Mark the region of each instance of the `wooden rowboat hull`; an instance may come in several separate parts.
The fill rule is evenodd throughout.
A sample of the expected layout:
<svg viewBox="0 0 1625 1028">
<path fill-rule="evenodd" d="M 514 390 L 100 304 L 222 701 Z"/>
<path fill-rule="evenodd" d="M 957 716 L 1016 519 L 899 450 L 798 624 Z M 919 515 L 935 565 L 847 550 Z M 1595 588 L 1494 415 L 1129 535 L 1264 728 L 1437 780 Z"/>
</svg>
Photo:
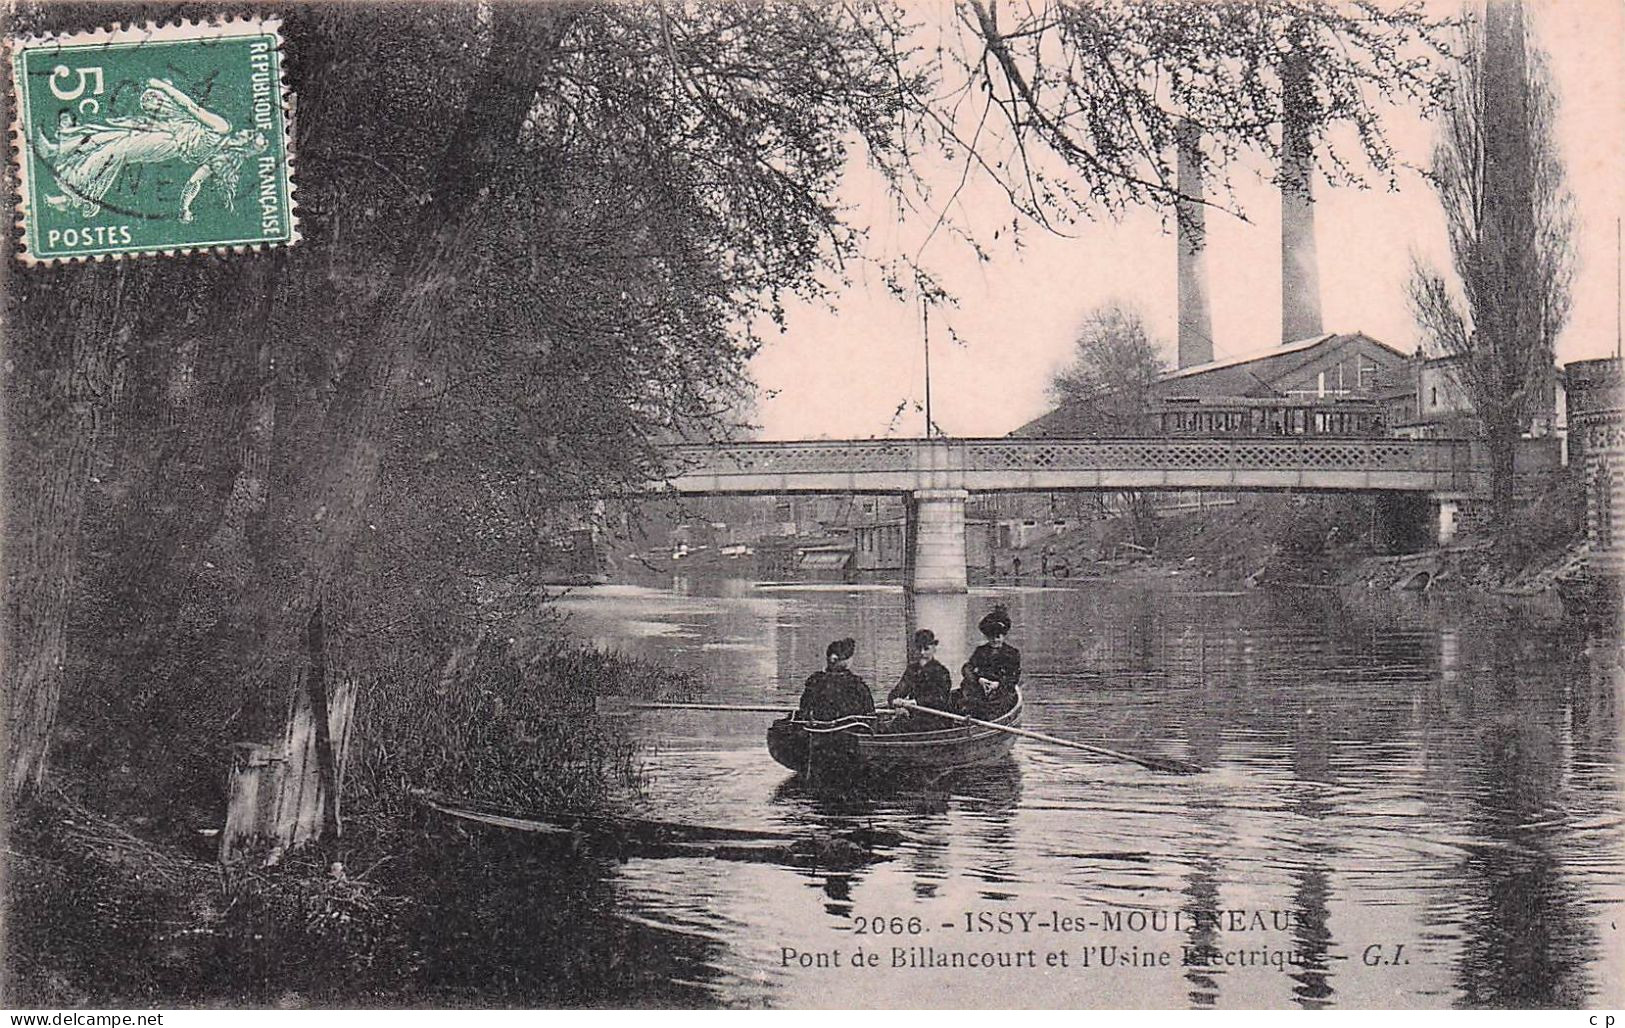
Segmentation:
<svg viewBox="0 0 1625 1028">
<path fill-rule="evenodd" d="M 936 731 L 901 734 L 880 734 L 808 731 L 805 723 L 784 718 L 771 723 L 767 735 L 769 753 L 780 765 L 807 776 L 881 776 L 938 771 L 997 763 L 1009 756 L 1017 736 L 982 727 L 954 725 Z M 1019 695 L 1015 706 L 993 722 L 1002 726 L 1019 728 L 1023 707 Z"/>
</svg>

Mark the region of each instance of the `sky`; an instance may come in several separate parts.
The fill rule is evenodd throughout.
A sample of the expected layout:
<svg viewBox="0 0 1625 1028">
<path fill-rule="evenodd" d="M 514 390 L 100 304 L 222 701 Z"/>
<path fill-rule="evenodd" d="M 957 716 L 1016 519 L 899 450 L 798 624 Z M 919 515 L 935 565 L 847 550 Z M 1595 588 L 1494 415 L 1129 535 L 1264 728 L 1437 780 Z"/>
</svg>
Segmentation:
<svg viewBox="0 0 1625 1028">
<path fill-rule="evenodd" d="M 932 310 L 931 387 L 934 422 L 955 437 L 1002 435 L 1049 409 L 1046 384 L 1068 359 L 1075 330 L 1090 309 L 1116 300 L 1139 306 L 1172 362 L 1176 320 L 1175 239 L 1160 211 L 1135 210 L 1118 219 L 1081 224 L 1066 238 L 1031 228 L 1018 249 L 1005 238 L 985 243 L 992 260 L 980 263 L 963 243 L 942 232 L 931 236 L 921 258 L 959 300 L 957 308 Z M 919 305 L 892 297 L 872 268 L 853 266 L 851 285 L 826 304 L 792 304 L 783 334 L 771 334 L 751 365 L 762 393 L 756 413 L 764 440 L 923 435 L 924 356 Z M 1555 133 L 1575 199 L 1577 272 L 1570 320 L 1557 345 L 1558 363 L 1612 355 L 1616 345 L 1616 222 L 1625 210 L 1625 4 L 1617 0 L 1530 0 L 1530 24 L 1535 40 L 1549 55 L 1560 105 Z M 1408 109 L 1387 109 L 1386 128 L 1403 166 L 1393 192 L 1381 181 L 1369 190 L 1316 186 L 1316 226 L 1325 330 L 1364 333 L 1407 353 L 1420 341 L 1404 294 L 1413 256 L 1448 268 L 1444 219 L 1434 194 L 1414 168 L 1425 166 L 1435 138 L 1433 126 Z M 1247 221 L 1215 211 L 1208 216 L 1208 276 L 1217 359 L 1280 342 L 1279 201 L 1261 166 L 1232 169 L 1231 178 Z M 850 175 L 843 196 L 877 252 L 915 251 L 930 233 L 930 220 L 886 217 L 876 185 L 859 168 Z M 973 184 L 960 198 L 961 212 L 974 224 L 1010 219 L 1001 194 Z"/>
</svg>

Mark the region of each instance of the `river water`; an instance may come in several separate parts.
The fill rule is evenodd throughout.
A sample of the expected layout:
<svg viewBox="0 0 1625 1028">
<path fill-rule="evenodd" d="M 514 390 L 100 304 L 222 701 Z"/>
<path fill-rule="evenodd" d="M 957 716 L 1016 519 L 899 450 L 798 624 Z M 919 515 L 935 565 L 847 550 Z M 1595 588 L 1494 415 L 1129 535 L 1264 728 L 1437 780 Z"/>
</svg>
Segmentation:
<svg viewBox="0 0 1625 1028">
<path fill-rule="evenodd" d="M 1119 750 L 1182 758 L 1208 770 L 1186 778 L 1021 741 L 1009 762 L 884 794 L 845 800 L 810 792 L 765 753 L 766 714 L 682 713 L 639 714 L 628 725 L 647 745 L 647 814 L 663 819 L 804 835 L 873 828 L 896 834 L 874 864 L 849 872 L 701 859 L 633 859 L 609 872 L 614 917 L 669 938 L 670 979 L 694 990 L 688 1002 L 736 1006 L 1422 1007 L 1620 1006 L 1625 997 L 1625 847 L 1617 643 L 1483 613 L 1470 617 L 1405 598 L 1341 598 L 1326 590 L 1207 593 L 1107 585 L 1067 589 L 1003 588 L 905 606 L 900 589 L 880 586 L 766 586 L 727 581 L 578 589 L 562 603 L 577 639 L 695 672 L 707 701 L 792 704 L 832 637 L 859 641 L 854 667 L 882 698 L 902 669 L 908 616 L 945 639 L 940 659 L 956 669 L 979 616 L 995 601 L 1009 606 L 1025 668 L 1026 727 Z"/>
</svg>

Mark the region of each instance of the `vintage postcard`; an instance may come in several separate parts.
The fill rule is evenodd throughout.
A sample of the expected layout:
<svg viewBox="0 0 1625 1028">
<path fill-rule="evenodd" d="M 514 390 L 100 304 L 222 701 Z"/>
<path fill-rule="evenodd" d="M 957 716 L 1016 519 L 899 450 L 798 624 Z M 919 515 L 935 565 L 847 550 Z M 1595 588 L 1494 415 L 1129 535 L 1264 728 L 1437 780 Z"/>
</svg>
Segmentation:
<svg viewBox="0 0 1625 1028">
<path fill-rule="evenodd" d="M 1598 1020 L 1625 1004 L 1624 443 L 1621 349 L 1625 9 L 1613 2 L 1235 0 L 452 3 L 9 4 L 4 25 L 10 145 L 3 286 L 5 815 L 2 1004 L 58 1018 L 229 1010 L 545 1009 L 1579 1010 Z"/>
</svg>

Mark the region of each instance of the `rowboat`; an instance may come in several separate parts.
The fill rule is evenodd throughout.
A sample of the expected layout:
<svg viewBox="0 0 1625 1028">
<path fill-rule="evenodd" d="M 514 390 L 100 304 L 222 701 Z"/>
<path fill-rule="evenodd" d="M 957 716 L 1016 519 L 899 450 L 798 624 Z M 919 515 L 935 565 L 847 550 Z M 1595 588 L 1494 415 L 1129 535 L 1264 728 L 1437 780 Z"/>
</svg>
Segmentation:
<svg viewBox="0 0 1625 1028">
<path fill-rule="evenodd" d="M 849 718 L 830 723 L 806 721 L 793 716 L 773 721 L 767 732 L 768 753 L 784 767 L 810 777 L 841 776 L 881 777 L 940 771 L 998 762 L 1008 756 L 1017 736 L 998 728 L 1019 729 L 1023 702 L 1018 691 L 1013 707 L 989 723 L 1000 728 L 943 722 L 943 728 L 911 733 L 874 733 L 874 718 Z M 914 715 L 923 725 L 932 722 L 932 714 Z"/>
</svg>

